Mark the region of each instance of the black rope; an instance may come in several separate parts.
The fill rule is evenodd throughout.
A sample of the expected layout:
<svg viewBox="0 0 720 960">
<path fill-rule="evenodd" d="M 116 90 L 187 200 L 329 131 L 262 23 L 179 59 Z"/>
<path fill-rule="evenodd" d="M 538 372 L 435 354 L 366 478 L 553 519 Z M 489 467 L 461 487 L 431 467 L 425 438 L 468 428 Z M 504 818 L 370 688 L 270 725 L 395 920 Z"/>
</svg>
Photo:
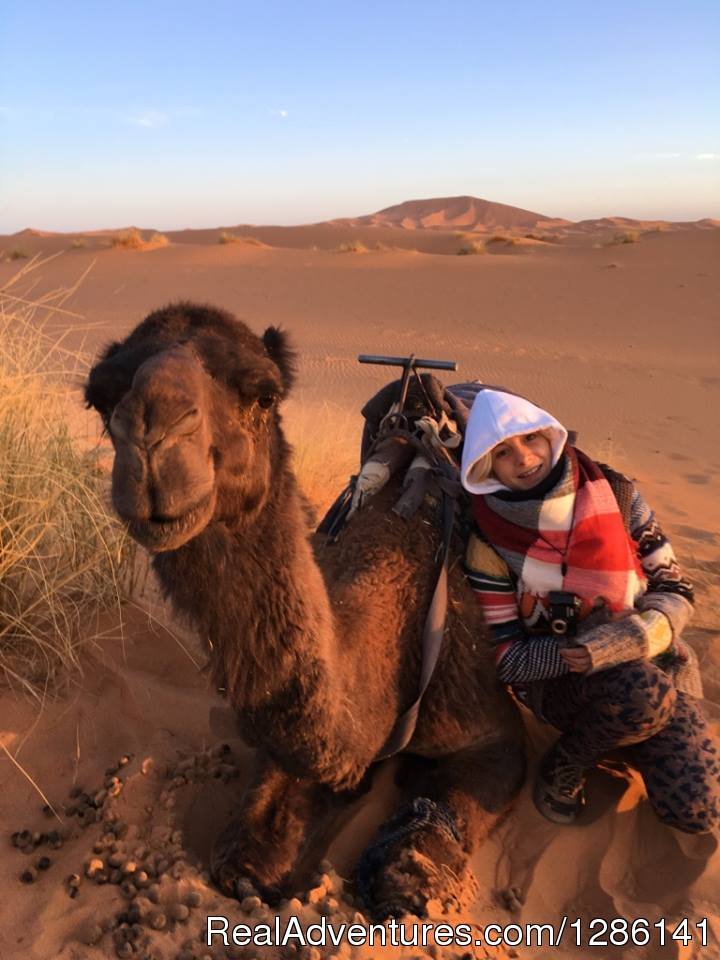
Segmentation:
<svg viewBox="0 0 720 960">
<path fill-rule="evenodd" d="M 461 837 L 454 817 L 449 807 L 443 801 L 434 801 L 425 797 L 417 797 L 381 826 L 376 836 L 363 853 L 356 867 L 355 879 L 358 891 L 364 902 L 372 912 L 379 906 L 374 896 L 374 882 L 377 875 L 389 860 L 394 848 L 403 842 L 410 835 L 427 827 L 437 828 L 455 842 L 460 843 Z"/>
</svg>

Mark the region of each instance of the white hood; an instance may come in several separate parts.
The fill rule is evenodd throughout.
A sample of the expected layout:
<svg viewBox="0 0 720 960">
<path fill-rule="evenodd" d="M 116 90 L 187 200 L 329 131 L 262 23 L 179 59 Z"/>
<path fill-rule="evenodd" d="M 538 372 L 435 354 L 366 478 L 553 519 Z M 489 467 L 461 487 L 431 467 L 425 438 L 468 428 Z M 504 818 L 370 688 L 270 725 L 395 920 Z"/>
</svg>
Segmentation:
<svg viewBox="0 0 720 960">
<path fill-rule="evenodd" d="M 464 488 L 474 494 L 486 494 L 510 489 L 491 476 L 479 483 L 468 479 L 475 463 L 499 443 L 509 438 L 542 429 L 547 432 L 552 448 L 552 466 L 556 465 L 563 451 L 568 434 L 564 426 L 551 415 L 524 398 L 495 389 L 487 388 L 480 390 L 474 399 L 466 429 L 461 467 L 461 481 Z"/>
</svg>

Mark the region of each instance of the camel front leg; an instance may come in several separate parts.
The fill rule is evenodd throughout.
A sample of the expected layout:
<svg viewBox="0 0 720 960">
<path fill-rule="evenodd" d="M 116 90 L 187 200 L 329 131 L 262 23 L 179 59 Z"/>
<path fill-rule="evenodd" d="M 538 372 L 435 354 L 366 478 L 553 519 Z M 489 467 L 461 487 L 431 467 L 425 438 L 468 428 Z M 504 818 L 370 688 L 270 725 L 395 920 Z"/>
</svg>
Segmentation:
<svg viewBox="0 0 720 960">
<path fill-rule="evenodd" d="M 410 913 L 421 917 L 427 915 L 428 901 L 438 901 L 447 909 L 463 906 L 475 896 L 476 884 L 469 863 L 472 854 L 506 810 L 522 785 L 525 774 L 525 754 L 521 741 L 509 740 L 462 751 L 440 760 L 426 761 L 423 773 L 416 770 L 408 795 L 411 799 L 382 826 L 358 863 L 356 878 L 358 889 L 371 915 L 378 920 Z"/>
<path fill-rule="evenodd" d="M 223 893 L 240 899 L 249 894 L 257 893 L 271 902 L 282 896 L 295 880 L 295 869 L 314 832 L 311 823 L 322 823 L 323 813 L 332 802 L 332 794 L 327 788 L 313 782 L 286 774 L 268 759 L 261 759 L 260 769 L 242 799 L 239 812 L 215 840 L 211 856 L 211 874 Z"/>
</svg>

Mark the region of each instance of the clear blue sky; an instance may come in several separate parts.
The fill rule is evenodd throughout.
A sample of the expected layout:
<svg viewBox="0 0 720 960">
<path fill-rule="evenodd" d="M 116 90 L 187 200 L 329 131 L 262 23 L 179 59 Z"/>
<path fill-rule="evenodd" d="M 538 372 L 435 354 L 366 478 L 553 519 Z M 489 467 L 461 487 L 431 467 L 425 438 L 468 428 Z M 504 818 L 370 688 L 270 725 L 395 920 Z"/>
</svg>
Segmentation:
<svg viewBox="0 0 720 960">
<path fill-rule="evenodd" d="M 240 223 L 297 223 L 366 213 L 408 199 L 466 193 L 570 219 L 608 215 L 686 219 L 720 215 L 720 2 L 716 0 L 355 0 L 144 0 L 113 3 L 45 0 L 5 0 L 0 6 L 0 233 L 31 226 L 64 231 L 134 224 L 162 229 Z"/>
</svg>

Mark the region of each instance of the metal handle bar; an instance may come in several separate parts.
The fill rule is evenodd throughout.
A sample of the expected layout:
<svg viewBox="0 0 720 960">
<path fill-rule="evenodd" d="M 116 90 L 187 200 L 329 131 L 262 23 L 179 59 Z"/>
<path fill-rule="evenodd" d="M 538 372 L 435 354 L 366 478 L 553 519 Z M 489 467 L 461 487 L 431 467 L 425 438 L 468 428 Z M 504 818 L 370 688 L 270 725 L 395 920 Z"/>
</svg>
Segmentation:
<svg viewBox="0 0 720 960">
<path fill-rule="evenodd" d="M 411 357 L 398 357 L 375 355 L 368 355 L 362 354 L 358 356 L 359 363 L 402 366 L 405 367 L 409 365 L 415 368 L 441 369 L 455 371 L 459 368 L 457 362 L 440 360 L 422 359 Z"/>
</svg>

